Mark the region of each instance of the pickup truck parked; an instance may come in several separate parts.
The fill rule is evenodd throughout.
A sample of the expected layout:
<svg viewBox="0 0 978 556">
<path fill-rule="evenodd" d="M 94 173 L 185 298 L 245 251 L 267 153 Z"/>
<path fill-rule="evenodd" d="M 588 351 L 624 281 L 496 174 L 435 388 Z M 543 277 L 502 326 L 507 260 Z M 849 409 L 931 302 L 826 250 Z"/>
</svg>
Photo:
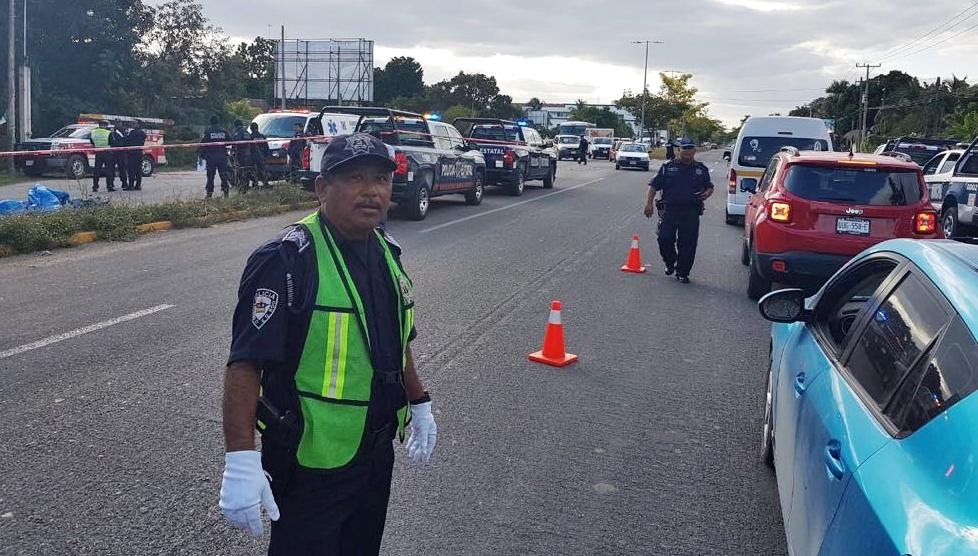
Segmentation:
<svg viewBox="0 0 978 556">
<path fill-rule="evenodd" d="M 941 230 L 943 238 L 950 238 L 963 235 L 975 237 L 975 227 L 978 223 L 976 206 L 976 195 L 978 195 L 978 138 L 964 150 L 949 150 L 936 156 L 924 165 L 924 178 L 930 191 L 931 200 L 941 219 Z"/>
<path fill-rule="evenodd" d="M 513 197 L 522 195 L 527 181 L 542 180 L 545 190 L 553 187 L 556 179 L 557 155 L 550 141 L 545 141 L 536 130 L 507 120 L 484 118 L 459 118 L 452 121 L 455 126 L 469 126 L 467 141 L 474 148 L 478 149 L 485 157 L 487 168 L 487 184 L 505 187 Z"/>
<path fill-rule="evenodd" d="M 481 203 L 486 182 L 486 162 L 482 153 L 470 147 L 456 128 L 446 123 L 428 120 L 417 114 L 375 107 L 325 107 L 320 113 L 320 119 L 329 114 L 345 114 L 359 116 L 356 132 L 374 135 L 393 148 L 398 166 L 393 175 L 393 198 L 412 220 L 423 220 L 427 215 L 432 197 L 452 194 L 463 194 L 467 204 L 476 205 Z M 308 162 L 302 176 L 303 186 L 311 189 L 319 172 L 323 152 L 328 140 L 309 140 Z"/>
</svg>

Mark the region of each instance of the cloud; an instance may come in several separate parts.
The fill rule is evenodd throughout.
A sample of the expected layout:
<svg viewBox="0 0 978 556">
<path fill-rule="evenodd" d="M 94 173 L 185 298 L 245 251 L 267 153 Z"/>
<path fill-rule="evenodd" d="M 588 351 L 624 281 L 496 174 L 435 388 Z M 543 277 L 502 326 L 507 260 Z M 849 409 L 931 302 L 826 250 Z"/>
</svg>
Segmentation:
<svg viewBox="0 0 978 556">
<path fill-rule="evenodd" d="M 792 3 L 763 0 L 712 0 L 719 4 L 746 8 L 752 10 L 763 12 L 782 11 L 795 11 L 805 9 L 796 3 Z"/>
</svg>

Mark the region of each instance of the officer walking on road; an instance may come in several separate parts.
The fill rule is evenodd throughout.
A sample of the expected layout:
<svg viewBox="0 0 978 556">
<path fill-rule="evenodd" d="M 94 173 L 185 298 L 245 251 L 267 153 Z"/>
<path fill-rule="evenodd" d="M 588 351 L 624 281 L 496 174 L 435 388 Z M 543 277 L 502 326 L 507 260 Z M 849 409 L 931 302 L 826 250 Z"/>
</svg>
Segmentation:
<svg viewBox="0 0 978 556">
<path fill-rule="evenodd" d="M 205 146 L 200 149 L 201 155 L 205 159 L 207 180 L 205 186 L 207 198 L 211 198 L 213 193 L 215 172 L 220 175 L 222 192 L 226 198 L 229 194 L 230 181 L 227 151 L 225 144 L 215 146 Z M 229 141 L 229 133 L 219 125 L 219 119 L 216 115 L 210 118 L 210 126 L 206 128 L 201 139 L 201 143 L 210 143 L 214 142 L 223 143 Z"/>
<path fill-rule="evenodd" d="M 122 190 L 130 190 L 130 185 L 126 163 L 126 151 L 121 150 L 108 153 L 111 158 L 110 167 L 110 172 L 114 175 L 117 168 Z M 127 145 L 125 133 L 117 126 L 110 131 L 109 144 L 112 147 L 124 147 Z"/>
<path fill-rule="evenodd" d="M 128 168 L 130 187 L 133 190 L 141 190 L 143 150 L 139 149 L 134 149 L 125 152 L 126 163 Z M 132 147 L 144 147 L 146 140 L 146 133 L 142 128 L 143 124 L 138 118 L 134 123 L 134 127 L 128 131 L 126 145 Z"/>
<path fill-rule="evenodd" d="M 679 157 L 662 165 L 658 173 L 651 181 L 644 213 L 646 217 L 651 218 L 655 208 L 659 208 L 658 237 L 659 250 L 666 267 L 666 276 L 675 273 L 678 281 L 685 284 L 689 284 L 689 274 L 693 265 L 698 241 L 699 219 L 704 209 L 704 203 L 714 192 L 708 167 L 695 160 L 695 143 L 689 139 L 681 139 L 679 146 Z M 657 203 L 655 197 L 658 190 L 662 192 L 661 198 Z"/>
<path fill-rule="evenodd" d="M 93 171 L 93 183 L 92 192 L 98 192 L 100 176 L 105 176 L 108 191 L 111 192 L 115 191 L 114 182 L 114 170 L 112 166 L 112 156 L 110 152 L 99 152 L 95 154 L 95 161 Z M 105 119 L 99 122 L 98 127 L 92 130 L 90 137 L 91 144 L 96 148 L 106 148 L 110 146 L 110 137 L 111 133 L 108 128 L 109 124 Z"/>
<path fill-rule="evenodd" d="M 589 144 L 589 142 L 586 137 L 582 136 L 579 145 L 578 162 L 579 166 L 583 161 L 584 166 L 588 164 L 587 159 Z"/>
<path fill-rule="evenodd" d="M 408 429 L 407 455 L 414 462 L 428 462 L 438 438 L 430 398 L 416 372 L 409 343 L 415 338 L 413 287 L 400 262 L 401 247 L 377 227 L 389 207 L 395 163 L 392 149 L 368 134 L 337 136 L 325 150 L 315 188 L 321 208 L 251 254 L 242 278 L 232 329 L 232 345 L 224 385 L 224 426 L 226 461 L 220 497 L 221 510 L 232 525 L 262 535 L 261 507 L 272 521 L 269 555 L 319 555 L 378 554 L 385 525 L 394 456 L 392 440 Z M 262 437 L 262 452 L 255 451 L 254 430 L 257 425 Z"/>
</svg>

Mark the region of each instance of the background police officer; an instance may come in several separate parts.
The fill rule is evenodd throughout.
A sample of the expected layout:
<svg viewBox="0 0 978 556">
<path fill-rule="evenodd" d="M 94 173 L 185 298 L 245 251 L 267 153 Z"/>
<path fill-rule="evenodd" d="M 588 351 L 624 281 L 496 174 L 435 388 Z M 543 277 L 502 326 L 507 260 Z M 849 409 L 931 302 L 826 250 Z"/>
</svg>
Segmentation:
<svg viewBox="0 0 978 556">
<path fill-rule="evenodd" d="M 689 139 L 681 139 L 679 146 L 679 157 L 662 165 L 658 173 L 651 181 L 644 213 L 646 217 L 651 218 L 657 205 L 655 199 L 657 191 L 663 192 L 659 204 L 658 242 L 661 255 L 666 266 L 665 273 L 672 276 L 673 272 L 681 283 L 689 283 L 689 274 L 694 262 L 699 230 L 699 218 L 703 211 L 703 202 L 713 194 L 715 188 L 711 182 L 709 169 L 703 164 L 695 160 L 695 143 Z"/>
<path fill-rule="evenodd" d="M 240 192 L 245 192 L 247 189 L 254 173 L 252 161 L 252 149 L 250 144 L 246 143 L 236 144 L 232 147 L 234 155 L 234 180 Z M 241 120 L 237 119 L 233 123 L 233 127 L 231 133 L 231 140 L 237 143 L 250 141 L 251 137 L 249 132 Z"/>
<path fill-rule="evenodd" d="M 110 192 L 115 191 L 114 182 L 114 170 L 112 166 L 112 157 L 110 152 L 97 152 L 95 155 L 95 161 L 93 171 L 93 184 L 92 191 L 96 193 L 99 189 L 99 177 L 104 175 L 106 179 L 107 189 Z M 105 119 L 99 122 L 98 127 L 92 130 L 90 137 L 91 144 L 96 148 L 106 148 L 110 146 L 110 137 L 111 133 L 108 128 L 110 124 Z"/>
<path fill-rule="evenodd" d="M 293 127 L 293 139 L 289 142 L 288 151 L 288 155 L 290 174 L 290 181 L 297 184 L 299 180 L 298 174 L 302 165 L 302 154 L 306 144 L 306 140 L 298 140 L 298 138 L 302 138 L 306 136 L 303 130 L 303 124 L 296 122 Z"/>
<path fill-rule="evenodd" d="M 130 189 L 134 190 L 141 190 L 142 172 L 142 162 L 144 154 L 143 149 L 135 149 L 124 152 L 128 169 Z M 126 146 L 143 147 L 146 141 L 146 135 L 141 120 L 137 119 L 134 123 L 134 127 L 127 133 L 126 142 Z"/>
<path fill-rule="evenodd" d="M 224 429 L 227 454 L 219 506 L 231 524 L 261 535 L 261 506 L 273 521 L 268 554 L 298 555 L 378 554 L 385 523 L 394 455 L 392 441 L 410 415 L 408 455 L 413 461 L 428 461 L 438 437 L 429 397 L 416 373 L 409 343 L 416 336 L 413 325 L 413 285 L 401 267 L 399 245 L 375 228 L 388 209 L 392 191 L 393 151 L 371 135 L 337 136 L 326 149 L 315 188 L 321 208 L 252 253 L 243 274 L 232 329 L 232 346 L 225 378 Z M 254 430 L 257 415 L 262 436 L 262 453 L 255 451 Z"/>
<path fill-rule="evenodd" d="M 111 161 L 109 164 L 113 177 L 117 168 L 121 184 L 122 190 L 130 190 L 130 184 L 126 162 L 126 151 L 122 150 L 108 153 Z M 119 126 L 116 126 L 110 131 L 109 142 L 110 147 L 125 147 L 127 144 L 125 134 Z"/>
<path fill-rule="evenodd" d="M 587 166 L 587 157 L 588 153 L 589 143 L 588 139 L 584 136 L 582 136 L 579 143 L 578 162 L 579 166 L 582 163 Z"/>
<path fill-rule="evenodd" d="M 256 188 L 260 181 L 265 188 L 269 187 L 269 183 L 265 166 L 265 160 L 271 153 L 265 136 L 259 131 L 259 127 L 256 122 L 252 122 L 249 127 L 250 135 L 250 139 L 254 141 L 262 141 L 251 144 L 251 159 L 254 170 L 253 178 Z"/>
<path fill-rule="evenodd" d="M 199 150 L 206 163 L 206 171 L 207 179 L 205 187 L 207 198 L 213 197 L 215 172 L 220 175 L 222 192 L 226 198 L 229 194 L 230 183 L 227 150 L 226 145 L 218 145 L 214 146 L 204 146 Z M 210 126 L 206 128 L 201 139 L 201 143 L 226 143 L 229 139 L 229 133 L 220 126 L 218 116 L 212 116 L 210 120 Z"/>
</svg>

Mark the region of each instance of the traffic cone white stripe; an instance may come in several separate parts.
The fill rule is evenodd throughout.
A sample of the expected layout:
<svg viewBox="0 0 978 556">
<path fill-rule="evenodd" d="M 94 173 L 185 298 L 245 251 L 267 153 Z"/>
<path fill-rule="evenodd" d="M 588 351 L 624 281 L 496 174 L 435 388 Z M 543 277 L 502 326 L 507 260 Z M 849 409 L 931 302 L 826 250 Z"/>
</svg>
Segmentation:
<svg viewBox="0 0 978 556">
<path fill-rule="evenodd" d="M 561 325 L 561 312 L 558 310 L 551 310 L 548 322 L 552 325 Z"/>
<path fill-rule="evenodd" d="M 633 239 L 631 243 L 631 248 L 633 249 L 637 249 L 639 246 L 639 241 L 635 239 Z"/>
</svg>

